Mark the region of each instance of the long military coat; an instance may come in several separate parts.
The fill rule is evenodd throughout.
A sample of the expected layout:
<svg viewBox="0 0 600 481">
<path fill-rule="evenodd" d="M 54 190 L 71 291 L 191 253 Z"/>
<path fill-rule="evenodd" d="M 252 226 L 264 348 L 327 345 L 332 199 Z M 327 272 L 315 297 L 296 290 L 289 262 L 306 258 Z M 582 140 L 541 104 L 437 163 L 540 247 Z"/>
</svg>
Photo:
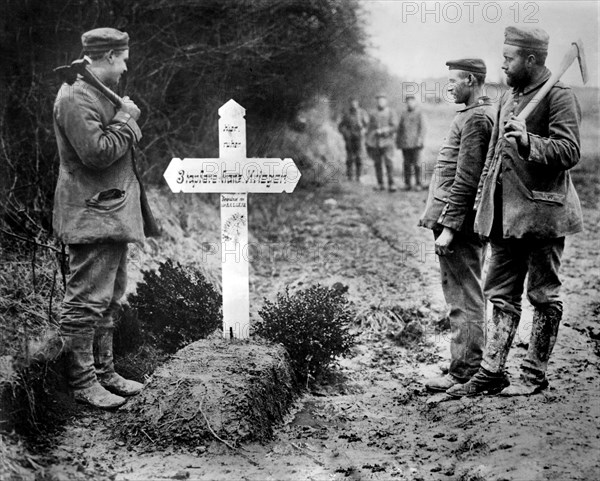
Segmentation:
<svg viewBox="0 0 600 481">
<path fill-rule="evenodd" d="M 429 193 L 424 212 L 419 221 L 419 225 L 427 228 L 440 230 L 445 227 L 468 234 L 473 234 L 473 223 L 474 215 L 473 208 L 480 176 L 483 168 L 490 139 L 495 115 L 495 109 L 490 99 L 484 96 L 479 98 L 474 104 L 458 111 L 453 121 L 440 149 L 430 183 Z"/>
<path fill-rule="evenodd" d="M 128 114 L 118 112 L 112 103 L 97 89 L 81 80 L 77 80 L 73 85 L 63 84 L 58 93 L 54 106 L 54 127 L 60 160 L 59 172 L 54 201 L 53 226 L 55 235 L 65 244 L 83 244 L 107 242 L 132 242 L 144 239 L 143 219 L 140 202 L 140 186 L 133 169 L 133 148 L 139 141 L 142 135 L 138 125 Z"/>
<path fill-rule="evenodd" d="M 556 238 L 581 231 L 583 225 L 581 205 L 568 171 L 580 161 L 580 137 L 579 128 L 581 113 L 579 105 L 571 89 L 558 81 L 526 120 L 530 144 L 529 152 L 519 152 L 515 142 L 502 141 L 505 132 L 504 125 L 513 113 L 517 115 L 550 77 L 550 71 L 546 70 L 538 79 L 522 91 L 508 90 L 502 96 L 478 190 L 476 204 L 475 231 L 484 236 L 490 236 L 494 219 L 495 189 L 501 187 L 502 234 L 504 238 Z"/>
</svg>

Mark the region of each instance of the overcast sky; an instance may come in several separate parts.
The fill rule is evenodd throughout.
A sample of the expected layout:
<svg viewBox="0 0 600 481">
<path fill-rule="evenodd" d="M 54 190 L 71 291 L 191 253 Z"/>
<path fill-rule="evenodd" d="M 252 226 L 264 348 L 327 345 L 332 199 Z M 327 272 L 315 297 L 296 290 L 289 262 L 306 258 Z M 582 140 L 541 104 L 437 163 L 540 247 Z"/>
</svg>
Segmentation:
<svg viewBox="0 0 600 481">
<path fill-rule="evenodd" d="M 590 79 L 588 85 L 598 86 L 599 4 L 595 1 L 543 1 L 539 2 L 491 1 L 449 1 L 435 2 L 388 0 L 363 0 L 368 16 L 368 29 L 373 45 L 372 54 L 383 61 L 392 72 L 407 80 L 419 80 L 424 78 L 445 76 L 446 71 L 445 60 L 471 56 L 483 58 L 487 64 L 489 81 L 500 80 L 501 71 L 503 35 L 504 28 L 509 25 L 537 26 L 545 29 L 550 35 L 549 55 L 546 64 L 550 69 L 556 69 L 572 41 L 581 38 L 585 47 Z M 577 65 L 573 65 L 563 78 L 565 82 L 574 85 L 583 85 Z"/>
</svg>

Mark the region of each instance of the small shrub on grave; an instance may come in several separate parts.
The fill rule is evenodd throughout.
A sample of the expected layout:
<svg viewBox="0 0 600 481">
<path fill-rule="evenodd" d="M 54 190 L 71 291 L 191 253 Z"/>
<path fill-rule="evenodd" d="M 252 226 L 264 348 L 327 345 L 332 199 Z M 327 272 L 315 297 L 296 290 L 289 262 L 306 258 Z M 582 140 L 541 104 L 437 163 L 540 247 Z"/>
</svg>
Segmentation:
<svg viewBox="0 0 600 481">
<path fill-rule="evenodd" d="M 222 297 L 198 269 L 183 266 L 169 259 L 159 265 L 158 271 L 143 271 L 143 281 L 138 285 L 136 294 L 129 296 L 130 305 L 137 310 L 140 324 L 143 332 L 151 344 L 167 352 L 173 352 L 194 341 L 205 337 L 222 325 Z"/>
<path fill-rule="evenodd" d="M 348 354 L 355 343 L 356 335 L 350 332 L 351 324 L 355 316 L 354 308 L 343 291 L 316 285 L 292 294 L 287 287 L 285 292 L 278 294 L 275 303 L 267 300 L 259 313 L 261 318 L 256 325 L 256 334 L 274 342 L 283 344 L 290 356 L 292 366 L 297 377 L 303 381 L 310 377 L 315 377 L 324 372 L 325 369 L 335 362 L 336 357 Z"/>
</svg>

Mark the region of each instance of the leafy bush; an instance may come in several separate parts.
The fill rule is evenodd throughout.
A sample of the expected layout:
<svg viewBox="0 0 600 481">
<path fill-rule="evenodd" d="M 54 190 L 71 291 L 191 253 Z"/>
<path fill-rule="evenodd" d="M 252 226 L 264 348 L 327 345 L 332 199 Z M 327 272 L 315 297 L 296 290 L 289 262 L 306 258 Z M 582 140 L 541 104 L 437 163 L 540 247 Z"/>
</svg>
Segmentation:
<svg viewBox="0 0 600 481">
<path fill-rule="evenodd" d="M 187 268 L 169 259 L 159 265 L 158 272 L 150 271 L 143 271 L 143 281 L 137 286 L 137 293 L 129 296 L 130 305 L 137 310 L 143 334 L 150 337 L 149 341 L 154 345 L 168 352 L 174 352 L 193 341 L 203 338 L 222 325 L 222 297 L 197 269 Z"/>
<path fill-rule="evenodd" d="M 349 328 L 354 316 L 354 309 L 342 290 L 317 285 L 290 295 L 288 287 L 283 293 L 278 294 L 275 302 L 267 301 L 259 313 L 262 319 L 256 324 L 256 333 L 265 338 L 284 345 L 290 355 L 292 366 L 298 378 L 302 380 L 312 376 L 317 376 L 335 361 L 336 357 L 347 354 L 355 342 L 355 335 L 350 333 Z"/>
</svg>

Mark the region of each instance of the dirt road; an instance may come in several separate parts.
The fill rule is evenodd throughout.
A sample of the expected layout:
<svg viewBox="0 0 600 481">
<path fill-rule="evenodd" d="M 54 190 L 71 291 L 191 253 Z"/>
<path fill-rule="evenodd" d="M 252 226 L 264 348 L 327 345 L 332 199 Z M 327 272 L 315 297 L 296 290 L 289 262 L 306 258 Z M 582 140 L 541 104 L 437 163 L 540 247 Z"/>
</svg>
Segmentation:
<svg viewBox="0 0 600 481">
<path fill-rule="evenodd" d="M 596 480 L 600 475 L 600 399 L 598 346 L 589 336 L 600 315 L 598 267 L 600 260 L 597 237 L 600 232 L 598 209 L 587 209 L 586 218 L 594 221 L 586 232 L 569 239 L 564 265 L 566 314 L 549 370 L 551 386 L 545 393 L 528 399 L 476 398 L 438 403 L 421 388 L 424 377 L 439 373 L 437 364 L 448 356 L 448 336 L 434 333 L 430 324 L 444 312 L 430 232 L 415 226 L 426 197 L 426 192 L 374 192 L 367 177 L 366 184 L 332 183 L 318 193 L 297 192 L 276 207 L 251 210 L 250 221 L 261 247 L 252 265 L 252 304 L 259 307 L 263 296 L 271 298 L 288 283 L 296 288 L 319 282 L 328 286 L 337 281 L 349 286 L 349 294 L 359 311 L 361 342 L 350 359 L 343 360 L 337 374 L 298 401 L 270 444 L 245 446 L 233 452 L 217 441 L 192 453 L 176 447 L 166 452 L 153 452 L 148 448 L 133 448 L 113 437 L 105 422 L 112 415 L 93 411 L 74 417 L 49 454 L 54 457 L 53 479 L 100 479 L 133 480 L 180 479 L 233 480 L 470 480 Z M 425 341 L 407 348 L 398 346 L 393 335 L 413 316 L 427 328 Z M 522 342 L 514 343 L 509 364 L 513 375 L 526 351 Z"/>
</svg>

